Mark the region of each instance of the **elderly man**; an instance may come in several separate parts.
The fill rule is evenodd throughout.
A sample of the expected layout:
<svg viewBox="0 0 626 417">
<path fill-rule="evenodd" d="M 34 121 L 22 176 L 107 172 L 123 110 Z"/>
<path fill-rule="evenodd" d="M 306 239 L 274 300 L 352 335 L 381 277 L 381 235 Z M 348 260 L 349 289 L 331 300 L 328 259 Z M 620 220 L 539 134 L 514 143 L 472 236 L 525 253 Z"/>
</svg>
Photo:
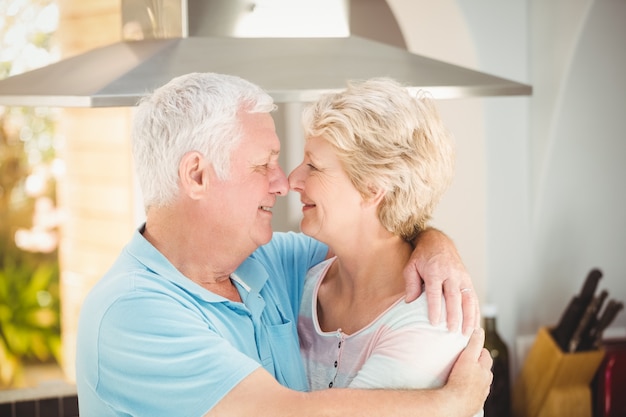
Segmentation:
<svg viewBox="0 0 626 417">
<path fill-rule="evenodd" d="M 110 270 L 91 291 L 80 314 L 77 354 L 77 380 L 80 414 L 87 416 L 317 416 L 472 415 L 481 408 L 491 383 L 491 358 L 482 347 L 483 331 L 475 330 L 469 345 L 458 360 L 446 386 L 440 389 L 419 391 L 328 390 L 309 393 L 300 354 L 295 324 L 306 270 L 328 257 L 328 247 L 299 233 L 273 234 L 271 227 L 272 211 L 276 198 L 288 192 L 287 178 L 278 164 L 280 145 L 270 112 L 275 108 L 270 97 L 255 85 L 234 76 L 196 73 L 176 78 L 139 103 L 133 131 L 133 152 L 146 210 L 146 223 L 135 233 Z M 433 270 L 435 299 L 441 294 L 440 249 L 448 245 L 443 236 L 432 230 L 417 240 L 416 256 L 406 269 L 427 279 Z M 458 280 L 446 281 L 447 304 L 460 305 L 460 297 L 467 298 L 465 310 L 474 327 L 477 317 L 472 293 L 459 290 L 472 287 L 463 273 Z M 449 248 L 447 257 L 455 260 L 456 252 Z"/>
</svg>

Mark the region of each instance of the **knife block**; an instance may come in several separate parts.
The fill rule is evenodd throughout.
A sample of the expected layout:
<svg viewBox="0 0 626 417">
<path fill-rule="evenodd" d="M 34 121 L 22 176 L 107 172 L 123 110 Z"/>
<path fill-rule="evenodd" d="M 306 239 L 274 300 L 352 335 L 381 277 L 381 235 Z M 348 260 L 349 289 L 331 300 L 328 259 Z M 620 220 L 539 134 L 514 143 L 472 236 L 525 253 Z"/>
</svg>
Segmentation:
<svg viewBox="0 0 626 417">
<path fill-rule="evenodd" d="M 549 329 L 544 327 L 539 330 L 535 341 L 529 352 L 519 376 L 513 387 L 513 417 L 592 417 L 592 396 L 590 384 L 604 356 L 604 350 L 572 353 L 564 353 L 555 342 L 550 333 Z"/>
</svg>

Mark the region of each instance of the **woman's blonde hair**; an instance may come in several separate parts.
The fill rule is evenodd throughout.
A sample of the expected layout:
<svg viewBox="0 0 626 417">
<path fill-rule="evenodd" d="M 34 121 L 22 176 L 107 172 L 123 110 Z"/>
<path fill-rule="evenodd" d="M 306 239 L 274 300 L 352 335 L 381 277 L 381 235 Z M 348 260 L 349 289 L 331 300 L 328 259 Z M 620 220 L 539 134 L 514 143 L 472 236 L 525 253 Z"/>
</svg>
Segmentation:
<svg viewBox="0 0 626 417">
<path fill-rule="evenodd" d="M 304 110 L 303 121 L 306 137 L 320 137 L 328 141 L 335 149 L 344 169 L 355 187 L 365 199 L 369 199 L 379 190 L 383 190 L 384 196 L 378 208 L 378 216 L 382 224 L 387 230 L 408 240 L 412 240 L 427 224 L 436 205 L 452 181 L 454 174 L 454 147 L 451 135 L 442 123 L 434 102 L 421 91 L 414 94 L 395 80 L 387 78 L 377 78 L 369 80 L 349 82 L 346 91 L 325 95 Z"/>
</svg>

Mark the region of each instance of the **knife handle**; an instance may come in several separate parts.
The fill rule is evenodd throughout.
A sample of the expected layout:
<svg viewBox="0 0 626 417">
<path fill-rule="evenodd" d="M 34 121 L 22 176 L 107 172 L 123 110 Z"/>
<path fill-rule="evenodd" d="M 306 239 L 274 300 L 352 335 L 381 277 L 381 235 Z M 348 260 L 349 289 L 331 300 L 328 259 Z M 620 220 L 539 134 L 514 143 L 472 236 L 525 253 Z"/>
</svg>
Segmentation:
<svg viewBox="0 0 626 417">
<path fill-rule="evenodd" d="M 589 333 L 596 323 L 595 324 L 597 314 L 601 306 L 608 295 L 608 291 L 603 290 L 598 296 L 592 299 L 587 308 L 569 343 L 569 352 L 575 352 L 580 350 L 579 346 L 583 340 L 587 337 Z"/>
<path fill-rule="evenodd" d="M 593 298 L 600 279 L 602 278 L 603 274 L 601 270 L 597 268 L 593 268 L 588 274 L 584 282 L 580 292 L 579 297 L 584 304 L 588 304 Z"/>
<path fill-rule="evenodd" d="M 600 347 L 604 330 L 609 327 L 617 315 L 624 307 L 624 303 L 611 300 L 607 306 L 597 326 L 592 343 L 592 348 L 597 349 Z"/>
<path fill-rule="evenodd" d="M 569 342 L 578 324 L 584 313 L 584 306 L 578 296 L 573 297 L 563 314 L 558 324 L 551 332 L 556 344 L 560 347 L 563 352 L 567 351 L 569 346 Z"/>
<path fill-rule="evenodd" d="M 557 325 L 552 329 L 551 333 L 555 341 L 560 348 L 564 352 L 568 351 L 571 339 L 577 328 L 589 304 L 593 298 L 595 292 L 599 281 L 602 278 L 603 272 L 597 268 L 593 268 L 587 275 L 582 286 L 579 294 L 574 296 L 564 311 Z"/>
</svg>

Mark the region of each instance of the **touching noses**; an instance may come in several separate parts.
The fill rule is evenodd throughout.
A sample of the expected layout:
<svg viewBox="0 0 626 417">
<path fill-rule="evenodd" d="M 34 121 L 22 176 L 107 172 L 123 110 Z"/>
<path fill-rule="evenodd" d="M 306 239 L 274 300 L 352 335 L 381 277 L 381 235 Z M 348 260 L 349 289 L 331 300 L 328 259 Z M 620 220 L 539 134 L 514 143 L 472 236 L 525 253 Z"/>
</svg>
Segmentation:
<svg viewBox="0 0 626 417">
<path fill-rule="evenodd" d="M 291 189 L 297 192 L 301 192 L 303 188 L 302 187 L 302 182 L 303 184 L 301 172 L 302 164 L 301 164 L 295 168 L 289 175 L 288 180 L 290 189 Z"/>
<path fill-rule="evenodd" d="M 270 191 L 281 196 L 287 195 L 289 188 L 289 184 L 286 176 L 284 172 L 280 166 L 273 170 L 273 177 L 270 184 L 271 188 Z"/>
</svg>

